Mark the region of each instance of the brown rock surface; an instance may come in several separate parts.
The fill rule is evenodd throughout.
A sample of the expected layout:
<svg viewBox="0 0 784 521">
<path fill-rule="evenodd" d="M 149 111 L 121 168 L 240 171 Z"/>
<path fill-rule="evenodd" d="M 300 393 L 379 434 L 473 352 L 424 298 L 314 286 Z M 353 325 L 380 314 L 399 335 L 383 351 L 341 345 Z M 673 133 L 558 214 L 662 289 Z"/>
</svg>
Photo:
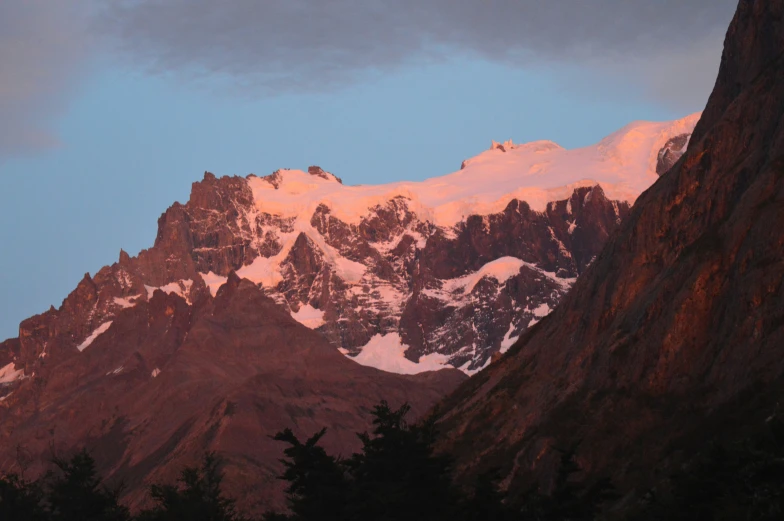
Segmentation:
<svg viewBox="0 0 784 521">
<path fill-rule="evenodd" d="M 645 486 L 679 461 L 680 452 L 718 434 L 737 434 L 750 419 L 762 421 L 782 394 L 784 377 L 784 143 L 784 0 L 742 0 L 728 32 L 716 87 L 684 157 L 638 199 L 629 217 L 555 311 L 520 339 L 503 358 L 462 386 L 444 403 L 441 424 L 449 436 L 444 446 L 460 455 L 458 474 L 466 477 L 498 464 L 506 474 L 505 484 L 513 494 L 520 492 L 531 475 L 547 482 L 558 456 L 551 448 L 582 441 L 577 455 L 591 476 L 610 474 L 624 491 Z"/>
<path fill-rule="evenodd" d="M 214 299 L 206 295 L 191 307 L 181 296 L 156 291 L 150 300 L 118 312 L 110 328 L 79 354 L 57 362 L 45 358 L 34 378 L 23 380 L 0 405 L 0 470 L 18 468 L 20 461 L 31 476 L 41 471 L 53 452 L 62 456 L 84 445 L 95 455 L 101 471 L 113 482 L 126 481 L 126 500 L 138 507 L 150 482 L 173 481 L 182 465 L 196 463 L 204 451 L 214 450 L 226 459 L 227 493 L 239 498 L 242 507 L 257 511 L 273 506 L 282 507 L 282 483 L 277 479 L 283 447 L 268 436 L 289 425 L 299 436 L 307 436 L 326 426 L 330 429 L 323 443 L 334 453 L 348 454 L 359 447 L 355 433 L 369 428 L 369 409 L 384 398 L 396 405 L 409 400 L 416 415 L 426 412 L 437 400 L 467 378 L 456 369 L 412 376 L 399 376 L 360 366 L 339 353 L 318 333 L 301 326 L 252 283 L 232 275 Z"/>
<path fill-rule="evenodd" d="M 20 343 L 18 338 L 12 338 L 0 343 L 0 368 L 10 363 L 16 359 L 20 352 Z"/>
</svg>

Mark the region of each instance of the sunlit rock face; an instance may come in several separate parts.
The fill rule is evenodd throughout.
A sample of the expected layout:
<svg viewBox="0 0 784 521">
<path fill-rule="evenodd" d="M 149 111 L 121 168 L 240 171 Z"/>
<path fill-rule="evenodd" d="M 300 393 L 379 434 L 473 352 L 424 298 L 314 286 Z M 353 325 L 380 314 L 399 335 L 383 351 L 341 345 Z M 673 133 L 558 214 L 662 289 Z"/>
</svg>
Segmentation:
<svg viewBox="0 0 784 521">
<path fill-rule="evenodd" d="M 457 472 L 467 480 L 489 468 L 500 467 L 504 486 L 514 495 L 526 490 L 534 478 L 549 486 L 560 456 L 556 449 L 575 446 L 588 480 L 608 475 L 627 497 L 623 505 L 630 506 L 636 493 L 642 495 L 713 438 L 742 438 L 746 429 L 764 429 L 770 414 L 778 414 L 784 376 L 784 226 L 784 120 L 784 0 L 742 1 L 729 30 L 716 86 L 682 158 L 637 200 L 631 212 L 556 310 L 525 335 L 501 359 L 467 382 L 442 405 L 441 427 L 446 438 L 442 448 L 458 453 Z"/>
</svg>

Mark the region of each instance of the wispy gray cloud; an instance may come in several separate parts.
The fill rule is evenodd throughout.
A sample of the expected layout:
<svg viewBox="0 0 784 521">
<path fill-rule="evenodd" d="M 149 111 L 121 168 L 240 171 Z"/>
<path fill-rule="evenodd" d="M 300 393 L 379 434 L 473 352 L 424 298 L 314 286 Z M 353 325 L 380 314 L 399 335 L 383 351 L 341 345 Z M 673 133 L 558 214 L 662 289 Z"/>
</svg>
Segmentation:
<svg viewBox="0 0 784 521">
<path fill-rule="evenodd" d="M 58 137 L 49 129 L 53 117 L 63 109 L 71 88 L 81 71 L 81 66 L 88 50 L 84 15 L 76 3 L 41 0 L 3 0 L 0 5 L 0 157 L 52 146 L 58 144 Z"/>
<path fill-rule="evenodd" d="M 554 63 L 580 66 L 589 76 L 638 86 L 642 93 L 677 108 L 698 109 L 706 99 L 715 78 L 724 33 L 737 0 L 308 0 L 118 0 L 106 3 L 89 0 L 1 0 L 0 9 L 0 157 L 56 145 L 59 137 L 51 130 L 54 119 L 66 106 L 73 87 L 82 78 L 84 63 L 97 48 L 118 50 L 132 63 L 161 74 L 220 80 L 253 95 L 328 91 L 413 63 L 467 55 L 523 67 Z M 96 37 L 109 37 L 98 46 Z"/>
<path fill-rule="evenodd" d="M 418 60 L 438 59 L 460 52 L 515 65 L 554 61 L 602 70 L 636 84 L 650 96 L 673 105 L 691 105 L 706 99 L 715 78 L 724 33 L 738 0 L 464 0 L 234 0 L 220 3 L 213 0 L 132 0 L 111 5 L 104 13 L 105 28 L 119 38 L 120 47 L 154 71 L 215 75 L 250 85 L 257 93 L 323 90 L 351 83 L 368 74 L 391 69 Z"/>
</svg>

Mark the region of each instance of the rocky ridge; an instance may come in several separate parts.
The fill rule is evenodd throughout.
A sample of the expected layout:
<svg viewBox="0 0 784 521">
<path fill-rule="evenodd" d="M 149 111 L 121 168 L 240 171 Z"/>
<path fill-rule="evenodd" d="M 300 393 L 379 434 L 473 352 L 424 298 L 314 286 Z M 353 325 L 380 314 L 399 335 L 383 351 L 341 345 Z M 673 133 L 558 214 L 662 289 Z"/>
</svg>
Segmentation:
<svg viewBox="0 0 784 521">
<path fill-rule="evenodd" d="M 154 246 L 133 257 L 121 251 L 118 262 L 84 278 L 59 307 L 21 322 L 18 339 L 0 346 L 1 367 L 31 376 L 39 363 L 63 360 L 75 354 L 123 310 L 149 300 L 156 288 L 195 301 L 208 292 L 214 295 L 232 270 L 256 283 L 285 310 L 359 362 L 399 372 L 413 373 L 450 365 L 472 373 L 488 364 L 493 355 L 504 352 L 525 330 L 550 312 L 576 279 L 590 264 L 612 232 L 629 213 L 629 200 L 612 200 L 607 193 L 626 197 L 655 179 L 654 165 L 663 156 L 674 157 L 673 140 L 691 130 L 697 116 L 669 124 L 633 124 L 593 147 L 569 152 L 550 142 L 499 145 L 465 163 L 458 173 L 420 183 L 404 183 L 375 187 L 344 187 L 340 179 L 316 166 L 305 172 L 281 170 L 264 177 L 216 177 L 210 173 L 194 184 L 187 204 L 174 203 L 160 218 Z M 473 195 L 468 198 L 437 199 L 457 188 Z"/>
</svg>

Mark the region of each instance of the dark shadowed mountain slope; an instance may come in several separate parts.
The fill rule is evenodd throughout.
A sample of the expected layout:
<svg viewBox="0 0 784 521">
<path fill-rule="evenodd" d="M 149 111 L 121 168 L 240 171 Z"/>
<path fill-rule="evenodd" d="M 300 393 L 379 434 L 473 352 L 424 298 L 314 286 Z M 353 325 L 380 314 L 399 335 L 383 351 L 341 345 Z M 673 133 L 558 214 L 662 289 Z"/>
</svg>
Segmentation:
<svg viewBox="0 0 784 521">
<path fill-rule="evenodd" d="M 547 483 L 558 455 L 553 449 L 579 443 L 580 464 L 593 475 L 610 474 L 623 490 L 646 486 L 679 459 L 680 450 L 718 434 L 734 435 L 747 424 L 762 422 L 782 393 L 784 365 L 784 67 L 784 0 L 742 0 L 728 32 L 717 83 L 683 158 L 636 201 L 629 217 L 555 311 L 519 340 L 502 359 L 460 387 L 444 404 L 441 422 L 449 438 L 444 446 L 460 455 L 458 473 L 466 477 L 491 466 L 500 466 L 514 495 L 532 475 Z"/>
<path fill-rule="evenodd" d="M 191 306 L 181 296 L 157 290 L 149 301 L 118 311 L 109 328 L 76 356 L 37 365 L 38 374 L 22 380 L 0 403 L 0 470 L 25 470 L 27 476 L 39 474 L 53 454 L 63 456 L 84 445 L 95 457 L 103 474 L 113 482 L 126 481 L 125 500 L 137 507 L 151 482 L 173 482 L 182 466 L 197 463 L 205 451 L 215 451 L 226 460 L 227 494 L 238 498 L 241 507 L 252 512 L 283 505 L 282 484 L 278 479 L 283 446 L 269 437 L 289 426 L 300 436 L 309 436 L 326 426 L 330 427 L 323 443 L 334 453 L 349 454 L 360 446 L 355 433 L 369 429 L 370 409 L 384 398 L 397 405 L 409 400 L 418 416 L 467 377 L 455 369 L 409 376 L 397 375 L 358 365 L 341 354 L 320 335 L 295 321 L 254 284 L 231 275 L 214 298 L 205 290 L 190 293 L 196 298 Z"/>
</svg>

